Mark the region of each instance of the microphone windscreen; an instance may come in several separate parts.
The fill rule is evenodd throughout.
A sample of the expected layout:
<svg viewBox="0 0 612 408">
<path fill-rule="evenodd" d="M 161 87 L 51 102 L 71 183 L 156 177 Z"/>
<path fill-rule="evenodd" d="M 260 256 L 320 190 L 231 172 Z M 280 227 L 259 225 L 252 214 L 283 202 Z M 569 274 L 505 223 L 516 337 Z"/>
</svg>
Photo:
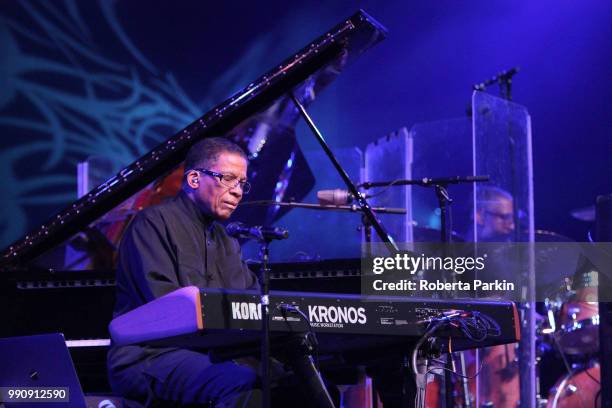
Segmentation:
<svg viewBox="0 0 612 408">
<path fill-rule="evenodd" d="M 227 234 L 231 236 L 236 238 L 239 237 L 243 229 L 243 224 L 239 222 L 232 222 L 225 227 Z"/>
<path fill-rule="evenodd" d="M 348 191 L 339 189 L 335 189 L 333 190 L 321 190 L 317 192 L 317 197 L 319 204 L 324 205 L 344 205 L 348 204 L 351 200 Z"/>
<path fill-rule="evenodd" d="M 277 237 L 277 239 L 285 239 L 289 238 L 289 231 L 283 228 L 277 227 L 275 227 L 274 230 L 275 234 Z"/>
</svg>

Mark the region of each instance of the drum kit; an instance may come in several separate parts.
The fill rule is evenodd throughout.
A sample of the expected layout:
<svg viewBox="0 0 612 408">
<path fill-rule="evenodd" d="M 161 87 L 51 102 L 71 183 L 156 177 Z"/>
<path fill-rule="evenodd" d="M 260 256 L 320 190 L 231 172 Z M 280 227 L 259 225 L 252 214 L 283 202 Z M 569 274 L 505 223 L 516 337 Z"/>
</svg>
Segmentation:
<svg viewBox="0 0 612 408">
<path fill-rule="evenodd" d="M 542 354 L 551 353 L 562 360 L 564 372 L 549 391 L 548 398 L 540 401 L 540 406 L 550 408 L 601 407 L 600 378 L 600 367 L 597 357 L 599 347 L 598 272 L 587 263 L 579 267 L 571 277 L 565 277 L 562 284 L 546 296 L 543 311 L 546 317 L 540 320 L 538 329 L 540 346 L 538 350 L 540 354 L 539 363 L 543 361 Z M 540 375 L 548 368 L 540 364 L 538 370 Z M 586 211 L 580 211 L 581 216 Z M 554 373 L 558 375 L 558 370 Z"/>
<path fill-rule="evenodd" d="M 551 277 L 550 270 L 560 268 L 563 264 L 567 268 L 570 255 L 562 253 L 567 246 L 561 245 L 556 247 L 555 242 L 572 242 L 569 238 L 552 232 L 539 230 L 535 232 L 535 242 L 544 242 L 548 244 L 536 247 L 536 271 L 549 276 L 542 279 L 557 282 L 546 286 L 539 295 L 545 302 L 539 302 L 536 308 L 539 314 L 537 321 L 537 351 L 536 368 L 541 390 L 538 394 L 537 406 L 541 408 L 572 408 L 601 407 L 600 384 L 600 367 L 597 355 L 599 347 L 598 273 L 589 263 L 580 264 L 576 271 L 566 271 L 567 277 Z M 473 351 L 467 352 L 467 375 L 471 378 L 478 377 L 479 382 L 469 380 L 468 403 L 463 402 L 463 390 L 455 383 L 456 406 L 473 406 L 478 400 L 478 407 L 514 408 L 520 405 L 518 358 L 520 352 L 516 344 L 483 348 L 477 360 Z M 444 399 L 441 381 L 437 375 L 427 387 L 427 407 L 441 407 Z M 566 258 L 560 263 L 557 258 L 562 255 Z"/>
<path fill-rule="evenodd" d="M 585 271 L 565 279 L 565 283 L 559 291 L 546 299 L 544 306 L 547 318 L 542 320 L 540 330 L 540 341 L 544 344 L 538 349 L 543 351 L 552 350 L 558 354 L 563 361 L 566 372 L 555 384 L 549 392 L 545 407 L 552 408 L 585 407 L 601 407 L 600 390 L 600 368 L 596 356 L 599 349 L 599 318 L 597 298 L 597 271 Z M 545 368 L 540 366 L 540 371 Z"/>
<path fill-rule="evenodd" d="M 538 321 L 538 349 L 537 370 L 541 380 L 540 384 L 551 384 L 553 379 L 559 377 L 546 395 L 540 397 L 537 406 L 544 408 L 572 408 L 601 407 L 600 386 L 600 367 L 596 356 L 599 349 L 598 325 L 599 321 L 597 298 L 597 285 L 596 271 L 566 279 L 564 286 L 544 302 L 544 312 L 546 316 Z M 480 372 L 479 407 L 512 408 L 519 406 L 519 386 L 518 351 L 516 345 L 505 345 L 484 349 L 481 355 L 482 360 Z M 477 371 L 474 362 L 468 368 L 468 373 L 474 375 Z M 470 387 L 470 393 L 476 393 L 476 388 Z M 562 365 L 558 364 L 558 359 L 562 359 Z M 548 358 L 541 358 L 546 354 Z"/>
<path fill-rule="evenodd" d="M 535 306 L 540 315 L 537 320 L 537 349 L 536 368 L 539 379 L 538 384 L 542 386 L 538 399 L 538 407 L 555 408 L 601 407 L 600 380 L 600 367 L 598 359 L 599 341 L 598 274 L 594 266 L 584 259 L 576 258 L 576 253 L 569 253 L 568 246 L 554 244 L 572 242 L 570 238 L 549 231 L 535 230 L 535 241 L 547 244 L 536 247 L 536 276 L 543 281 L 542 291 L 537 298 L 545 300 Z M 482 354 L 482 371 L 480 376 L 479 407 L 516 407 L 519 403 L 518 380 L 518 350 L 509 344 L 484 350 Z M 555 278 L 552 270 L 558 273 L 561 267 L 568 276 Z M 567 265 L 577 265 L 576 270 L 567 270 Z M 556 377 L 556 382 L 551 386 Z"/>
</svg>

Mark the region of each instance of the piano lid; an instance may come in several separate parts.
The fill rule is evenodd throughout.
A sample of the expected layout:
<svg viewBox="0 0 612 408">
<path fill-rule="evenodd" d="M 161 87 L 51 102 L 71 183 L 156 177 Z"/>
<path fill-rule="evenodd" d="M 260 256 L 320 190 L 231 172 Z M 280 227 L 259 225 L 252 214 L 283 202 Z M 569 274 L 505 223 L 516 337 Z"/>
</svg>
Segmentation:
<svg viewBox="0 0 612 408">
<path fill-rule="evenodd" d="M 229 98 L 95 188 L 87 194 L 52 217 L 47 222 L 4 250 L 0 259 L 0 265 L 6 269 L 24 266 L 33 259 L 79 232 L 87 229 L 90 224 L 147 185 L 182 162 L 188 149 L 199 140 L 216 135 L 232 134 L 234 130 L 249 123 L 249 119 L 275 116 L 274 125 L 288 125 L 298 119 L 296 115 L 287 114 L 289 102 L 288 93 L 292 91 L 301 102 L 307 103 L 312 100 L 312 95 L 324 87 L 336 77 L 346 64 L 385 37 L 386 29 L 362 10 L 349 17 Z M 257 143 L 252 140 L 247 153 L 257 155 Z"/>
</svg>

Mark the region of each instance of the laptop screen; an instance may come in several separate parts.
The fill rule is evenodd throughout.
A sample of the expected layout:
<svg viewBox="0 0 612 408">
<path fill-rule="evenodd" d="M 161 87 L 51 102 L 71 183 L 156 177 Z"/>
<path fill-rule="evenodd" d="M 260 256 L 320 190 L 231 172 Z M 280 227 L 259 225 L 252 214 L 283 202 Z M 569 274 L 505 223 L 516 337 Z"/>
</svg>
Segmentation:
<svg viewBox="0 0 612 408">
<path fill-rule="evenodd" d="M 49 334 L 20 337 L 0 338 L 0 402 L 4 403 L 6 407 L 26 408 L 31 406 L 40 408 L 42 403 L 47 407 L 86 407 L 84 396 L 62 333 Z"/>
</svg>

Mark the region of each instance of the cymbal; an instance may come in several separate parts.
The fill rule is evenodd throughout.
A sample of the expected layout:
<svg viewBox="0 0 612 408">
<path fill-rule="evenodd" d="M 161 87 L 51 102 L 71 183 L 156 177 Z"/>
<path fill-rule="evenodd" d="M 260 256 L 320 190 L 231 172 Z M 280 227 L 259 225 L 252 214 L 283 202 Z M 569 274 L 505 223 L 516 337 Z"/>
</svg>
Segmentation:
<svg viewBox="0 0 612 408">
<path fill-rule="evenodd" d="M 428 227 L 413 226 L 413 238 L 415 242 L 441 242 L 441 234 L 440 230 Z M 451 238 L 453 242 L 465 242 L 465 238 L 460 234 L 452 230 L 451 234 Z"/>
<path fill-rule="evenodd" d="M 573 242 L 576 240 L 573 239 L 553 231 L 538 229 L 534 230 L 534 242 Z"/>
<path fill-rule="evenodd" d="M 571 216 L 581 221 L 590 222 L 596 221 L 595 220 L 595 206 L 593 205 L 591 206 L 575 209 L 571 211 L 570 212 Z"/>
</svg>

